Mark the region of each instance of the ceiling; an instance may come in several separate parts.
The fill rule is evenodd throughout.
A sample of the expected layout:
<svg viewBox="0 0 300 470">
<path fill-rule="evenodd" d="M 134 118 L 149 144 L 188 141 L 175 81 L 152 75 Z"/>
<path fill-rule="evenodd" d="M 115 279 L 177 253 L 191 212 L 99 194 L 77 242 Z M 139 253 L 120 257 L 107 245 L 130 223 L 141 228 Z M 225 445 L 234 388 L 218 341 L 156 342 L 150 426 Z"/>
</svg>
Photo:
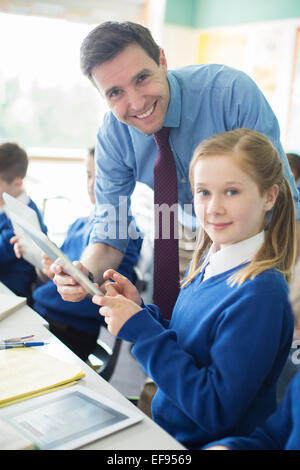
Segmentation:
<svg viewBox="0 0 300 470">
<path fill-rule="evenodd" d="M 37 0 L 0 0 L 0 12 L 25 15 L 42 16 L 66 19 L 70 21 L 89 23 L 98 23 L 109 20 L 122 20 L 143 21 L 148 0 Z"/>
</svg>

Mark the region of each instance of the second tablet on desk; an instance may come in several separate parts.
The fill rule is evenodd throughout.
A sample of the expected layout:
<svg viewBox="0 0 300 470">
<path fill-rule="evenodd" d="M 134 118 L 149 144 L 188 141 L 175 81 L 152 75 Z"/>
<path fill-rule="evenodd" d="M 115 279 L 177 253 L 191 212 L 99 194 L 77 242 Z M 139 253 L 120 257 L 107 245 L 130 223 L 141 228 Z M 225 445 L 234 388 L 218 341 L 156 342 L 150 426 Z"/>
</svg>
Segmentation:
<svg viewBox="0 0 300 470">
<path fill-rule="evenodd" d="M 128 410 L 92 391 L 81 386 L 76 386 L 58 391 L 0 410 L 0 419 L 12 426 L 38 448 L 44 450 L 63 450 L 74 449 L 130 426 L 142 420 L 142 414 L 135 411 Z"/>
</svg>

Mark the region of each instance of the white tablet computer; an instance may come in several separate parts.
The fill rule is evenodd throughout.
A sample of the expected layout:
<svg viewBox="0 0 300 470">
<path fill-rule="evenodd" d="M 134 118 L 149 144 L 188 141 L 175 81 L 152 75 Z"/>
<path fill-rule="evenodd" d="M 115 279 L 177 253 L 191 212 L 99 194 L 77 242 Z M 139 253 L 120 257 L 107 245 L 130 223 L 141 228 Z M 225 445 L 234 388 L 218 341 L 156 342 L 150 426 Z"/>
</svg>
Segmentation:
<svg viewBox="0 0 300 470">
<path fill-rule="evenodd" d="M 98 393 L 80 385 L 76 385 L 71 387 L 34 398 L 0 409 L 0 419 L 8 423 L 29 440 L 34 443 L 36 447 L 42 450 L 64 450 L 75 449 L 132 425 L 142 420 L 143 416 L 136 411 L 125 408 L 107 399 Z"/>
<path fill-rule="evenodd" d="M 55 244 L 40 230 L 33 226 L 18 213 L 10 209 L 11 217 L 15 224 L 19 226 L 24 232 L 41 251 L 47 255 L 64 269 L 64 272 L 73 277 L 79 284 L 83 286 L 90 295 L 103 295 L 103 292 L 99 289 L 90 281 L 88 277 L 83 274 L 81 270 L 77 268 Z M 4 201 L 10 200 L 11 196 L 6 196 Z M 28 208 L 27 209 L 34 211 L 23 204 L 21 205 Z M 20 205 L 19 201 L 17 201 Z"/>
<path fill-rule="evenodd" d="M 10 219 L 12 223 L 15 234 L 18 238 L 19 243 L 22 249 L 24 259 L 37 268 L 42 270 L 42 251 L 31 239 L 17 223 L 16 225 L 14 218 L 14 214 L 18 215 L 25 220 L 32 226 L 38 230 L 42 230 L 41 229 L 40 223 L 36 212 L 25 204 L 22 203 L 13 197 L 6 193 L 3 193 L 3 198 L 6 204 L 5 211 Z"/>
</svg>

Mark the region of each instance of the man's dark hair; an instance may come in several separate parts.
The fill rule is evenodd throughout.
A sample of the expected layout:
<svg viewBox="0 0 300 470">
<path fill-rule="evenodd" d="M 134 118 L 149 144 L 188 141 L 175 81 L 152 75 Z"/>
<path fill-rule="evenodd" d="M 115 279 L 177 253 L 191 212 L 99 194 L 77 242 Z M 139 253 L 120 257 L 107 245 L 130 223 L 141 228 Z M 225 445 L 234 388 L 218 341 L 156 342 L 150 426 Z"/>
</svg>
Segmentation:
<svg viewBox="0 0 300 470">
<path fill-rule="evenodd" d="M 145 27 L 139 24 L 131 22 L 126 22 L 108 21 L 99 25 L 90 32 L 84 40 L 81 46 L 80 53 L 80 62 L 82 73 L 92 81 L 92 69 L 96 66 L 101 64 L 113 58 L 118 54 L 126 47 L 131 44 L 137 44 L 142 47 L 149 56 L 159 65 L 160 53 L 160 49 L 154 40 L 149 30 Z"/>
<path fill-rule="evenodd" d="M 9 184 L 16 178 L 20 177 L 23 179 L 26 175 L 28 164 L 28 157 L 26 152 L 18 145 L 14 143 L 5 143 L 0 146 L 0 177 Z"/>
</svg>

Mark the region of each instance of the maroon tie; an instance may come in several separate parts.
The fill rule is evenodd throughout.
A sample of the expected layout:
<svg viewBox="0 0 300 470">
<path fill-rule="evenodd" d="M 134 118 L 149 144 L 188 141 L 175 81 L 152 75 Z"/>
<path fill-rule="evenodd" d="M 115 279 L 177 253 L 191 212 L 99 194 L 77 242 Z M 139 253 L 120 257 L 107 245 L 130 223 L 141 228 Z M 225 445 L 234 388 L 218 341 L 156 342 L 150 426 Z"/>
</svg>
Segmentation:
<svg viewBox="0 0 300 470">
<path fill-rule="evenodd" d="M 174 305 L 178 296 L 179 290 L 179 266 L 178 243 L 178 209 L 177 205 L 178 201 L 177 178 L 176 166 L 171 148 L 169 142 L 169 128 L 163 128 L 153 135 L 158 148 L 158 155 L 154 165 L 154 193 L 155 227 L 154 252 L 154 274 L 153 299 L 155 304 L 158 305 L 164 317 L 170 319 Z"/>
</svg>

